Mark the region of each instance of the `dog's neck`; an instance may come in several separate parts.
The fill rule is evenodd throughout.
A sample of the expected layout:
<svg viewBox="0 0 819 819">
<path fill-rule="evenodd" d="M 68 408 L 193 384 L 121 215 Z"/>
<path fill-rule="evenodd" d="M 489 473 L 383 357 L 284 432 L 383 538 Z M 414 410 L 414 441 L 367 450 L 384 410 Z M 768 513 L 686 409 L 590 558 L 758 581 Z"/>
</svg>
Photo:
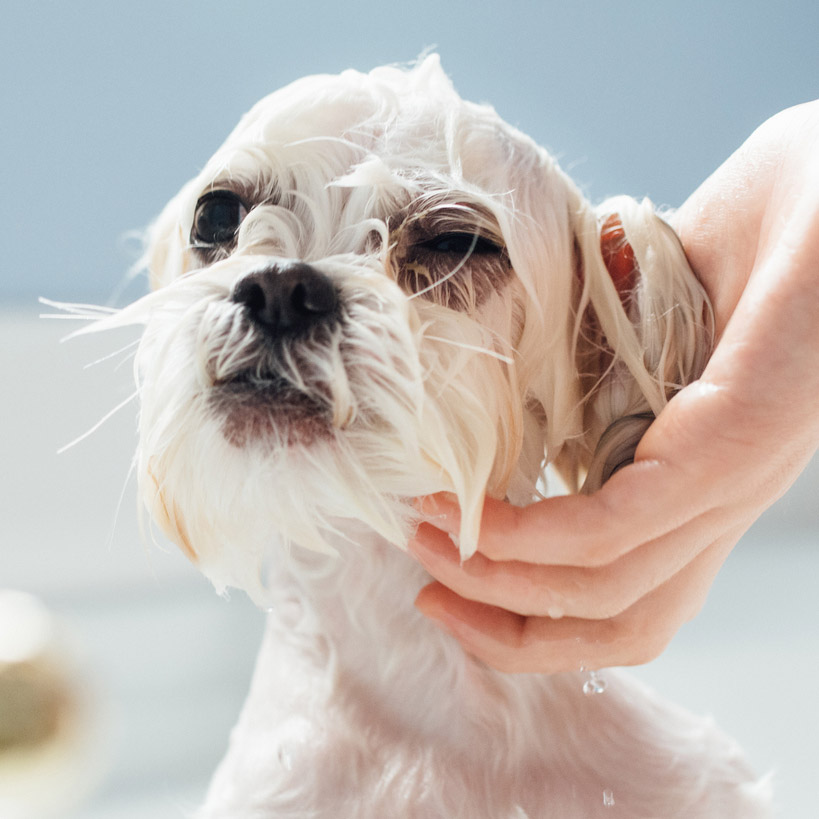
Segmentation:
<svg viewBox="0 0 819 819">
<path fill-rule="evenodd" d="M 429 638 L 423 619 L 414 608 L 413 601 L 419 590 L 431 578 L 409 555 L 363 527 L 355 527 L 349 541 L 339 540 L 333 544 L 338 549 L 338 556 L 328 556 L 295 547 L 282 567 L 282 576 L 277 583 L 282 597 L 269 612 L 285 629 L 284 639 L 290 640 L 287 635 L 313 634 L 327 643 L 339 668 L 367 669 L 367 675 L 378 673 L 385 654 L 394 654 L 396 640 L 404 640 L 410 645 Z"/>
<path fill-rule="evenodd" d="M 404 731 L 445 735 L 450 722 L 453 696 L 485 703 L 487 698 L 508 699 L 513 677 L 499 685 L 497 675 L 465 654 L 458 644 L 426 620 L 413 606 L 416 594 L 431 578 L 409 555 L 373 534 L 355 533 L 357 543 L 338 543 L 340 555 L 336 558 L 294 550 L 278 584 L 279 596 L 270 611 L 268 631 L 254 685 L 258 687 L 293 687 L 287 676 L 299 673 L 293 668 L 310 669 L 306 676 L 326 681 L 327 691 L 314 690 L 311 696 L 328 697 L 338 705 L 383 713 L 383 719 Z M 486 718 L 476 712 L 476 720 Z M 463 702 L 466 713 L 470 703 Z"/>
</svg>

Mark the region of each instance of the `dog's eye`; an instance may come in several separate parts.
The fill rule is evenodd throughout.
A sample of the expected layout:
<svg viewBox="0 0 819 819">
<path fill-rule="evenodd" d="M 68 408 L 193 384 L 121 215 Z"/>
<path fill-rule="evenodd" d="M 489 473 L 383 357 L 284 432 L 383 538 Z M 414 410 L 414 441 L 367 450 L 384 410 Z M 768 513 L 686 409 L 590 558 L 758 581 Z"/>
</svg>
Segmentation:
<svg viewBox="0 0 819 819">
<path fill-rule="evenodd" d="M 398 234 L 391 258 L 397 284 L 407 293 L 433 301 L 451 308 L 468 312 L 478 306 L 508 278 L 511 267 L 505 246 L 491 237 L 495 234 L 478 232 L 477 228 L 462 230 L 435 230 L 422 225 L 412 225 L 408 235 Z"/>
<path fill-rule="evenodd" d="M 417 246 L 436 253 L 459 256 L 496 254 L 501 252 L 502 248 L 491 240 L 479 234 L 464 232 L 451 232 L 442 234 L 420 242 Z"/>
<path fill-rule="evenodd" d="M 247 214 L 247 209 L 242 200 L 235 194 L 229 191 L 212 191 L 201 197 L 197 203 L 192 230 L 192 239 L 194 243 L 208 245 L 219 245 L 232 242 L 240 225 Z"/>
</svg>

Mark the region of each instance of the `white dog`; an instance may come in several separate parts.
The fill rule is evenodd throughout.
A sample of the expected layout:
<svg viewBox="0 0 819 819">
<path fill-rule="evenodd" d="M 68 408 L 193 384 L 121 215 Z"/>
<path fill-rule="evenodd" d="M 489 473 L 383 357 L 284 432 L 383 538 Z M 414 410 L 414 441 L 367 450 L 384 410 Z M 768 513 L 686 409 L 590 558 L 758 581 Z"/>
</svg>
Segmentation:
<svg viewBox="0 0 819 819">
<path fill-rule="evenodd" d="M 674 234 L 648 204 L 620 197 L 593 210 L 548 154 L 485 107 L 460 100 L 433 55 L 409 71 L 391 67 L 303 79 L 265 98 L 248 113 L 200 174 L 170 202 L 151 231 L 147 262 L 156 290 L 102 325 L 145 323 L 136 363 L 142 405 L 137 463 L 141 494 L 158 524 L 217 586 L 242 588 L 271 615 L 249 698 L 199 817 L 243 819 L 310 817 L 333 819 L 588 817 L 768 817 L 767 784 L 755 782 L 736 746 L 709 724 L 663 703 L 627 676 L 607 671 L 605 695 L 584 695 L 585 675 L 502 675 L 472 659 L 415 611 L 413 598 L 429 578 L 403 549 L 417 522 L 411 500 L 443 489 L 457 495 L 464 517 L 457 545 L 464 560 L 474 552 L 485 494 L 523 504 L 539 497 L 547 464 L 573 489 L 593 489 L 630 458 L 647 422 L 681 386 L 697 378 L 710 351 L 710 308 Z"/>
</svg>

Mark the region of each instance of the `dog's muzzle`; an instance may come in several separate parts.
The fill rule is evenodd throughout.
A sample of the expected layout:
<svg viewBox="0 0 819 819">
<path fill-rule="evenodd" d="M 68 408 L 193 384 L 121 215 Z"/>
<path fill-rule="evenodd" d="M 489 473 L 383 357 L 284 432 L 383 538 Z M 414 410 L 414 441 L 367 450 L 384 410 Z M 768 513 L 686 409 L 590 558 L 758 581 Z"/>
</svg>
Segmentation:
<svg viewBox="0 0 819 819">
<path fill-rule="evenodd" d="M 339 371 L 330 366 L 330 359 L 343 346 L 343 299 L 334 281 L 317 267 L 299 260 L 275 259 L 244 275 L 235 282 L 227 301 L 242 314 L 242 321 L 228 320 L 226 334 L 212 330 L 213 347 L 208 359 L 212 388 L 209 395 L 210 407 L 222 421 L 224 435 L 233 445 L 244 446 L 251 442 L 271 439 L 279 443 L 305 443 L 330 433 L 337 402 L 330 373 Z"/>
<path fill-rule="evenodd" d="M 240 279 L 235 285 L 231 294 L 232 301 L 245 307 L 250 320 L 270 338 L 276 339 L 287 336 L 301 336 L 319 325 L 337 323 L 339 315 L 339 298 L 332 280 L 326 275 L 311 265 L 300 261 L 287 260 L 272 264 L 262 270 L 253 272 Z"/>
</svg>

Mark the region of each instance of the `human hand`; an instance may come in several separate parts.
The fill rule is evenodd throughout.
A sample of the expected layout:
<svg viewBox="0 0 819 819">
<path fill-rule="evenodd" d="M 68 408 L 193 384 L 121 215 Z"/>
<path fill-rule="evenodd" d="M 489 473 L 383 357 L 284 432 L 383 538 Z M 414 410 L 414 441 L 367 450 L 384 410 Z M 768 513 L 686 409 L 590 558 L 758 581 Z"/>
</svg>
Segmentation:
<svg viewBox="0 0 819 819">
<path fill-rule="evenodd" d="M 709 293 L 715 313 L 717 347 L 702 377 L 676 395 L 648 430 L 636 450 L 634 463 L 620 470 L 593 495 L 552 498 L 521 509 L 493 499 L 485 501 L 478 552 L 462 565 L 449 536 L 459 531 L 459 509 L 447 495 L 424 498 L 419 505 L 429 522 L 421 525 L 410 549 L 437 581 L 421 591 L 415 605 L 453 634 L 469 652 L 501 671 L 553 672 L 645 663 L 660 654 L 683 623 L 695 616 L 726 556 L 755 519 L 790 486 L 819 446 L 819 101 L 785 111 L 765 123 L 681 208 L 674 221 L 692 267 Z"/>
</svg>

